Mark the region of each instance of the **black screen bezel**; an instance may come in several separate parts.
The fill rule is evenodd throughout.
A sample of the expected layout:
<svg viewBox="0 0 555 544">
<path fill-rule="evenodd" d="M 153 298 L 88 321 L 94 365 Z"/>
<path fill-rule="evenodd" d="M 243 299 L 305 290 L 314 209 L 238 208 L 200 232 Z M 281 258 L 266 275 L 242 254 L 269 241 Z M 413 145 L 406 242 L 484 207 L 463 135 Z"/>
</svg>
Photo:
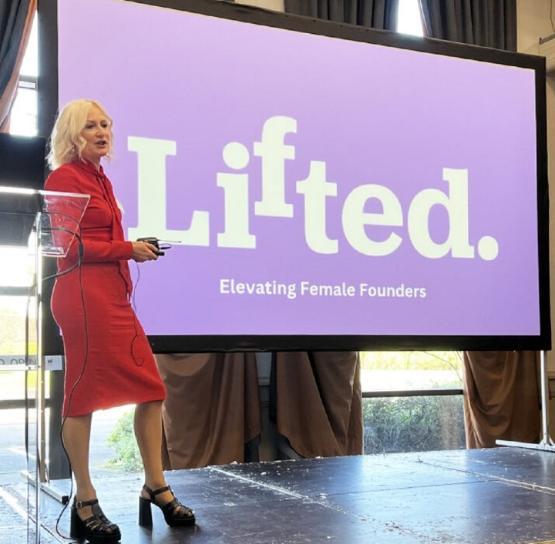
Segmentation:
<svg viewBox="0 0 555 544">
<path fill-rule="evenodd" d="M 546 80 L 545 59 L 541 57 L 427 38 L 420 38 L 407 35 L 266 10 L 249 6 L 211 0 L 133 0 L 132 3 L 139 3 L 290 30 L 435 54 L 532 69 L 535 73 L 536 99 L 538 247 L 539 281 L 540 335 L 522 336 L 347 335 L 216 335 L 148 336 L 154 351 L 159 353 L 233 351 L 315 350 L 546 350 L 551 348 L 551 335 L 549 285 L 549 244 L 548 219 L 549 209 L 547 168 L 546 103 Z M 58 73 L 57 64 L 57 0 L 38 0 L 39 14 L 39 134 L 48 137 L 56 116 L 58 99 L 57 90 Z M 45 354 L 62 354 L 61 337 L 50 313 L 46 312 L 43 335 Z M 48 300 L 52 285 L 46 287 L 45 294 Z"/>
</svg>

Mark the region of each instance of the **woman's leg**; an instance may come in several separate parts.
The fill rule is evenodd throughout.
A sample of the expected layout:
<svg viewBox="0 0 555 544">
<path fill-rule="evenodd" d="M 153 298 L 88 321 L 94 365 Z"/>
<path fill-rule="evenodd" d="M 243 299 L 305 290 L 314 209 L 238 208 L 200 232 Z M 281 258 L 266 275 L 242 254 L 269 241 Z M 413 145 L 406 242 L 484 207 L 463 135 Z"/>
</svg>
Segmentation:
<svg viewBox="0 0 555 544">
<path fill-rule="evenodd" d="M 137 405 L 135 409 L 134 420 L 134 430 L 142 459 L 145 473 L 145 484 L 151 488 L 166 485 L 163 473 L 161 456 L 162 438 L 161 401 L 155 401 Z"/>
<path fill-rule="evenodd" d="M 161 411 L 162 401 L 155 401 L 137 405 L 135 410 L 134 421 L 134 429 L 144 468 L 145 474 L 145 484 L 152 490 L 162 487 L 167 485 L 163 472 L 162 463 L 162 424 Z M 157 502 L 164 504 L 170 501 L 174 496 L 168 491 L 157 496 Z M 145 498 L 148 496 L 143 493 Z"/>
<path fill-rule="evenodd" d="M 64 446 L 69 457 L 76 484 L 76 491 L 75 496 L 78 501 L 96 498 L 96 491 L 91 480 L 89 468 L 89 451 L 92 414 L 75 417 L 67 417 L 63 424 L 62 435 Z M 84 519 L 90 516 L 92 512 L 90 507 L 86 507 L 79 511 L 80 516 Z"/>
<path fill-rule="evenodd" d="M 167 485 L 162 467 L 162 435 L 161 400 L 137 405 L 134 420 L 134 429 L 142 459 L 145 473 L 145 484 L 153 491 Z M 176 501 L 169 519 L 164 515 L 168 524 L 172 526 L 183 525 L 192 525 L 195 521 L 194 513 L 187 507 Z M 151 498 L 159 506 L 163 506 L 175 499 L 172 492 L 168 490 Z M 149 494 L 143 489 L 140 495 L 146 499 L 150 498 Z"/>
</svg>

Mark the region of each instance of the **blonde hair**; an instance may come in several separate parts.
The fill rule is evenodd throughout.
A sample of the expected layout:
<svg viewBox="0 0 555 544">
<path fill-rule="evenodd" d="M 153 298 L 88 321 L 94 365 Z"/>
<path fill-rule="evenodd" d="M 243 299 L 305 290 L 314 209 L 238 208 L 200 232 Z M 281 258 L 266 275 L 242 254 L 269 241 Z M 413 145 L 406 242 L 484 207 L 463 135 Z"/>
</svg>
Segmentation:
<svg viewBox="0 0 555 544">
<path fill-rule="evenodd" d="M 107 113 L 104 107 L 97 101 L 88 99 L 77 99 L 66 104 L 59 113 L 52 132 L 50 142 L 50 151 L 47 158 L 49 165 L 52 170 L 66 163 L 82 158 L 82 152 L 86 145 L 86 141 L 81 135 L 87 121 L 87 117 L 92 107 L 97 107 L 109 121 L 111 131 L 113 123 L 111 118 Z M 106 158 L 111 158 L 112 154 L 112 145 L 110 140 L 110 148 Z"/>
</svg>

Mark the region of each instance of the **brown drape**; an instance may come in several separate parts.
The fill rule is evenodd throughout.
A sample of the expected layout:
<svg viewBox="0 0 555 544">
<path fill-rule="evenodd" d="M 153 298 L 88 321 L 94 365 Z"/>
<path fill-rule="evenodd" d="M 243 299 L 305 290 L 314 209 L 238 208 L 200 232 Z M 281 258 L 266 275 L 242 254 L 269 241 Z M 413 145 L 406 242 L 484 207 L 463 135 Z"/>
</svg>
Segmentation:
<svg viewBox="0 0 555 544">
<path fill-rule="evenodd" d="M 165 449 L 163 453 L 165 469 L 190 468 L 244 461 L 245 444 L 259 436 L 261 429 L 258 378 L 255 355 L 251 353 L 165 354 L 156 356 L 159 368 L 168 392 L 162 413 L 163 417 Z"/>
<path fill-rule="evenodd" d="M 361 454 L 363 450 L 362 400 L 360 378 L 360 361 L 358 352 L 277 352 L 275 360 L 276 400 L 276 418 L 277 432 L 286 437 L 294 450 L 303 457 L 329 456 Z"/>
<path fill-rule="evenodd" d="M 30 0 L 19 47 L 12 73 L 5 88 L 0 93 L 0 132 L 9 132 L 9 127 L 10 114 L 16 96 L 20 70 L 30 34 L 34 17 L 36 12 L 37 0 Z"/>
<path fill-rule="evenodd" d="M 496 439 L 529 442 L 538 442 L 540 434 L 540 388 L 538 378 L 539 353 L 531 351 L 499 351 L 495 352 L 464 352 L 465 378 L 465 424 L 467 447 L 472 448 L 494 447 Z"/>
</svg>

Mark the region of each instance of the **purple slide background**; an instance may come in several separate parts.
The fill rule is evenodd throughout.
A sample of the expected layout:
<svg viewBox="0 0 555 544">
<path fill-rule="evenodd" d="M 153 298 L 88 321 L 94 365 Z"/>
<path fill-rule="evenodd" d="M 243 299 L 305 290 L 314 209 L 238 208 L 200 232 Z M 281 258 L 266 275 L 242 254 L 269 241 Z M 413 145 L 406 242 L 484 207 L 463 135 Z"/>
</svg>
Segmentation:
<svg viewBox="0 0 555 544">
<path fill-rule="evenodd" d="M 537 251 L 535 99 L 533 70 L 428 54 L 288 31 L 115 0 L 59 0 L 59 104 L 84 96 L 100 100 L 115 120 L 116 159 L 106 167 L 124 209 L 125 227 L 137 226 L 137 154 L 126 149 L 128 135 L 177 141 L 177 156 L 167 158 L 168 229 L 188 229 L 193 209 L 210 211 L 210 247 L 175 246 L 158 262 L 141 265 L 141 278 L 136 293 L 137 311 L 148 334 L 226 334 L 539 335 L 539 297 Z M 448 192 L 442 168 L 466 168 L 469 172 L 469 240 L 476 248 L 475 259 L 426 259 L 416 252 L 407 233 L 408 206 L 417 193 L 429 187 Z M 354 250 L 343 235 L 340 215 L 345 197 L 357 186 L 370 183 L 385 185 L 394 192 L 403 207 L 403 227 L 366 227 L 373 239 L 384 239 L 391 230 L 404 238 L 400 248 L 387 257 L 367 257 Z M 254 216 L 254 201 L 260 199 L 261 159 L 253 155 L 253 142 L 260 141 L 263 122 L 278 114 L 297 119 L 297 134 L 288 134 L 284 142 L 295 147 L 296 158 L 285 162 L 286 200 L 295 206 L 293 219 Z M 222 148 L 230 141 L 242 142 L 249 150 L 250 231 L 257 236 L 257 250 L 217 248 L 216 235 L 223 230 L 223 190 L 216 185 L 216 172 L 230 172 L 222 158 Z M 250 282 L 274 280 L 285 283 L 311 283 L 424 287 L 427 298 L 329 297 L 220 295 L 219 278 Z M 311 251 L 305 242 L 303 197 L 296 193 L 296 181 L 306 179 L 311 159 L 327 162 L 327 180 L 338 184 L 338 196 L 327 198 L 327 234 L 339 240 L 339 253 L 325 256 Z M 477 242 L 484 234 L 497 238 L 500 253 L 494 261 L 483 261 L 477 254 Z M 447 223 L 444 211 L 431 212 L 431 233 L 438 242 L 446 238 Z M 374 202 L 367 205 L 366 211 L 379 211 Z"/>
</svg>

